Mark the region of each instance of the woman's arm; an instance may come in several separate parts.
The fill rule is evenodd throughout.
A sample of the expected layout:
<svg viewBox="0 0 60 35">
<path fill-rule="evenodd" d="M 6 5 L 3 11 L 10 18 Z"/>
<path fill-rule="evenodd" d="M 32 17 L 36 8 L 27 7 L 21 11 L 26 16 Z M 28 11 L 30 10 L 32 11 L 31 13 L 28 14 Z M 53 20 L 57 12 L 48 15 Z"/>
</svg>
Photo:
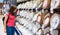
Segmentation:
<svg viewBox="0 0 60 35">
<path fill-rule="evenodd" d="M 5 16 L 4 23 L 4 32 L 6 32 L 6 24 L 8 17 L 9 16 Z"/>
</svg>

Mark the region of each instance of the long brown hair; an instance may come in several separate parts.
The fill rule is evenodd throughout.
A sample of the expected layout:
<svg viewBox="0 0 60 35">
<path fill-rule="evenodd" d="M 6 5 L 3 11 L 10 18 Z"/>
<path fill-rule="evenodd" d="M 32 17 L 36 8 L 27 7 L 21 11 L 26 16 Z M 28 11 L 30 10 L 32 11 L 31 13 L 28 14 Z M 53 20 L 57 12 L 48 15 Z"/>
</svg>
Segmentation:
<svg viewBox="0 0 60 35">
<path fill-rule="evenodd" d="M 14 11 L 16 8 L 17 7 L 11 6 L 9 12 L 10 14 L 14 15 L 15 14 Z"/>
</svg>

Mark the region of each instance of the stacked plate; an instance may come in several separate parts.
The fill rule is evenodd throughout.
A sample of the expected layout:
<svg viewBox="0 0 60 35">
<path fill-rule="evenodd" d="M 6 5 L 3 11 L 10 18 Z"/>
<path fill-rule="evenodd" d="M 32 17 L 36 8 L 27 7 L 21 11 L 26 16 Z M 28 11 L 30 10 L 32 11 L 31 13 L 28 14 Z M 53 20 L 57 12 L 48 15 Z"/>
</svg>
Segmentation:
<svg viewBox="0 0 60 35">
<path fill-rule="evenodd" d="M 51 29 L 60 29 L 60 14 L 59 14 L 56 13 L 52 15 L 50 22 Z"/>
<path fill-rule="evenodd" d="M 23 8 L 28 9 L 33 9 L 39 6 L 41 2 L 39 1 L 41 0 L 37 1 L 32 1 L 21 4 L 20 4 L 16 7 L 19 9 L 20 8 L 25 9 Z"/>
</svg>

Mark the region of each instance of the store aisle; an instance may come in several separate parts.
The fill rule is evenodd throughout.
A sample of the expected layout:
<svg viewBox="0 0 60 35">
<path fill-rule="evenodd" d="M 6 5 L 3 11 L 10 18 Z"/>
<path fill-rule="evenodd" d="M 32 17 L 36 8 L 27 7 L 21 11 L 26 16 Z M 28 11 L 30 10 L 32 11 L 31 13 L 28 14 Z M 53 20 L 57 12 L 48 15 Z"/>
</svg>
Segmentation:
<svg viewBox="0 0 60 35">
<path fill-rule="evenodd" d="M 3 26 L 2 17 L 4 16 L 0 15 L 0 35 L 6 35 L 6 33 L 4 33 Z"/>
</svg>

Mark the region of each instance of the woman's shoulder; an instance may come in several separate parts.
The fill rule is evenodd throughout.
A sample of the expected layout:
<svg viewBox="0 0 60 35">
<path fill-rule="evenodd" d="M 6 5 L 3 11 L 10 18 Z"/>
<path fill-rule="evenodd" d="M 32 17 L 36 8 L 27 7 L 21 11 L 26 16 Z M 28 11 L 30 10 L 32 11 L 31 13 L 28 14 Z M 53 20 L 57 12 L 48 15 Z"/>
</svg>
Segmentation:
<svg viewBox="0 0 60 35">
<path fill-rule="evenodd" d="M 6 16 L 10 15 L 9 14 L 9 12 L 7 12 L 3 15 Z"/>
</svg>

